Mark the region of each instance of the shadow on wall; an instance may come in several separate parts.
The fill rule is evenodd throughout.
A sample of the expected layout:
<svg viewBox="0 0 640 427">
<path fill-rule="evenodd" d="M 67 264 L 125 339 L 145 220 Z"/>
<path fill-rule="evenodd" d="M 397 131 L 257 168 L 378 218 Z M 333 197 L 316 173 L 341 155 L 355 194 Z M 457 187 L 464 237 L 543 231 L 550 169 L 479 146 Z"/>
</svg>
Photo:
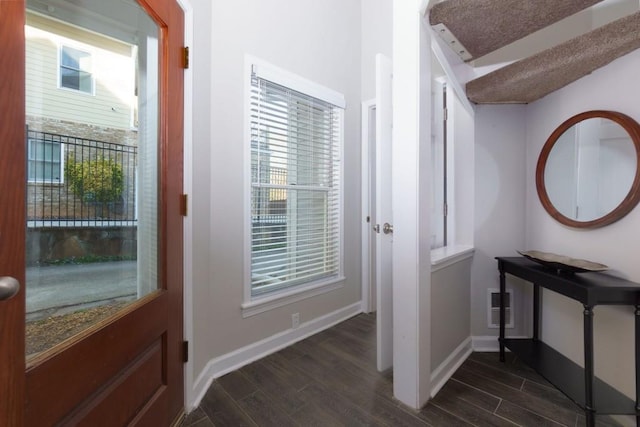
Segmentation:
<svg viewBox="0 0 640 427">
<path fill-rule="evenodd" d="M 482 172 L 482 181 L 476 181 L 476 200 L 482 203 L 475 203 L 476 215 L 476 229 L 481 228 L 487 220 L 495 214 L 496 206 L 501 189 L 501 178 L 499 172 L 499 167 L 496 161 L 488 150 L 480 144 L 475 144 L 475 155 L 476 169 Z"/>
</svg>

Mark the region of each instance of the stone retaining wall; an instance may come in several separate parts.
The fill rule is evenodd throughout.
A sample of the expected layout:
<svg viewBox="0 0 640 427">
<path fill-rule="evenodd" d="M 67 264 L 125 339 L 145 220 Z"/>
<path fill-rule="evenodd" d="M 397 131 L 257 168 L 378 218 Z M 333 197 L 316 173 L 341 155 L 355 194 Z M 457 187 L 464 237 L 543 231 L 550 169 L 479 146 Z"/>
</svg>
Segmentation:
<svg viewBox="0 0 640 427">
<path fill-rule="evenodd" d="M 116 256 L 135 257 L 137 250 L 137 227 L 115 227 L 111 228 L 99 227 L 67 227 L 63 228 L 31 228 L 27 230 L 27 266 L 34 266 L 44 264 L 51 261 L 63 260 L 87 256 Z"/>
</svg>

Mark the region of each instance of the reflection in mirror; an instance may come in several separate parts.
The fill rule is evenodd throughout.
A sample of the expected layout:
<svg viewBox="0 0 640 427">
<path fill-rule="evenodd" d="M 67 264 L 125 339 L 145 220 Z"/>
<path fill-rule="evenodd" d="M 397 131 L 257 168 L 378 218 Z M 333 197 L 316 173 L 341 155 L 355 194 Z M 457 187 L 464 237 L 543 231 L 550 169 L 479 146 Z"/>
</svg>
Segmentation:
<svg viewBox="0 0 640 427">
<path fill-rule="evenodd" d="M 548 139 L 541 152 L 536 171 L 536 183 L 539 196 L 543 206 L 551 216 L 563 224 L 583 228 L 593 228 L 609 224 L 618 220 L 631 211 L 640 198 L 640 172 L 638 168 L 638 158 L 640 154 L 640 125 L 631 118 L 623 114 L 609 111 L 590 111 L 572 117 L 559 126 Z"/>
<path fill-rule="evenodd" d="M 544 173 L 547 192 L 550 200 L 559 212 L 569 218 L 580 221 L 591 221 L 606 215 L 614 210 L 625 198 L 632 186 L 637 166 L 633 141 L 623 127 L 614 121 L 603 118 L 591 118 L 578 123 L 565 131 L 556 142 L 550 152 Z"/>
</svg>

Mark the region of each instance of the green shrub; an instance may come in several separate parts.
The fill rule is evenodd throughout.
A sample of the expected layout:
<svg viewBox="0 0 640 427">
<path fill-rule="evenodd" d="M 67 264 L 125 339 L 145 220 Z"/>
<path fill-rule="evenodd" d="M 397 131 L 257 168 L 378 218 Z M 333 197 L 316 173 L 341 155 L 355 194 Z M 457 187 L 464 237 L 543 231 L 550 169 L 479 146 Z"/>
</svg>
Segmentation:
<svg viewBox="0 0 640 427">
<path fill-rule="evenodd" d="M 65 178 L 72 191 L 83 200 L 87 202 L 111 202 L 119 200 L 122 195 L 124 188 L 124 177 L 121 165 L 112 160 L 101 156 L 96 159 L 87 160 L 80 162 L 76 162 L 74 158 L 69 158 L 65 166 Z"/>
</svg>

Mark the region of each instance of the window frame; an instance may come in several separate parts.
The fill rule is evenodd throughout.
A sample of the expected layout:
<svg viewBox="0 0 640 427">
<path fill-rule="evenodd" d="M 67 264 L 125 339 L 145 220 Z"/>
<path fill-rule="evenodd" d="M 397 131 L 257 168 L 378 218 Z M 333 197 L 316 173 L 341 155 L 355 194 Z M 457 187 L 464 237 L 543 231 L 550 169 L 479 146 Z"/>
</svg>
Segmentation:
<svg viewBox="0 0 640 427">
<path fill-rule="evenodd" d="M 58 50 L 57 75 L 57 84 L 59 89 L 87 95 L 91 96 L 95 96 L 95 80 L 93 70 L 93 61 L 94 57 L 93 53 L 83 48 L 67 43 L 60 43 Z M 91 71 L 85 71 L 80 69 L 76 70 L 62 64 L 63 52 L 65 48 L 72 49 L 88 55 L 91 59 Z M 80 73 L 85 73 L 89 74 L 91 86 L 89 91 L 85 91 L 79 88 L 78 89 L 62 85 L 62 68 L 74 70 Z"/>
<path fill-rule="evenodd" d="M 431 132 L 433 136 L 431 143 L 432 173 L 432 194 L 431 251 L 447 247 L 454 241 L 455 225 L 452 220 L 454 205 L 453 191 L 454 173 L 452 158 L 453 142 L 449 136 L 451 132 L 449 128 L 450 122 L 449 117 L 450 111 L 447 104 L 448 87 L 446 78 L 442 77 L 434 80 L 435 90 L 432 90 L 432 115 L 433 119 L 432 126 L 436 127 Z"/>
<path fill-rule="evenodd" d="M 58 141 L 50 141 L 42 139 L 28 138 L 27 141 L 27 182 L 34 184 L 64 184 L 65 148 L 65 143 Z M 60 166 L 59 173 L 60 179 L 56 180 L 36 177 L 32 179 L 30 177 L 31 163 L 32 159 L 31 156 L 32 150 L 31 143 L 54 144 L 59 144 L 60 161 L 58 162 Z M 51 161 L 34 159 L 32 160 L 39 163 L 51 163 Z"/>
<path fill-rule="evenodd" d="M 243 194 L 245 218 L 244 243 L 244 298 L 241 306 L 243 317 L 247 317 L 333 290 L 343 286 L 344 276 L 344 209 L 344 131 L 345 101 L 343 95 L 333 90 L 277 67 L 250 55 L 245 55 L 245 94 L 244 159 L 245 181 Z M 266 80 L 311 97 L 319 99 L 338 107 L 338 145 L 337 154 L 339 158 L 338 203 L 338 270 L 336 275 L 308 281 L 257 294 L 252 293 L 252 211 L 252 188 L 251 109 L 252 73 L 257 73 L 261 79 Z"/>
<path fill-rule="evenodd" d="M 437 247 L 431 249 L 431 271 L 434 272 L 471 257 L 474 253 L 473 232 L 474 210 L 473 186 L 475 181 L 474 174 L 474 141 L 473 110 L 466 102 L 466 98 L 460 98 L 460 91 L 456 88 L 455 81 L 449 78 L 448 74 L 438 78 L 435 84 L 440 87 L 447 85 L 442 95 L 446 96 L 446 114 L 446 120 L 444 124 L 446 128 L 446 168 L 442 168 L 442 172 L 446 174 L 446 190 L 447 214 L 442 222 L 446 227 L 446 245 Z M 432 184 L 436 185 L 435 179 L 432 175 Z M 431 211 L 432 216 L 438 212 Z"/>
</svg>

